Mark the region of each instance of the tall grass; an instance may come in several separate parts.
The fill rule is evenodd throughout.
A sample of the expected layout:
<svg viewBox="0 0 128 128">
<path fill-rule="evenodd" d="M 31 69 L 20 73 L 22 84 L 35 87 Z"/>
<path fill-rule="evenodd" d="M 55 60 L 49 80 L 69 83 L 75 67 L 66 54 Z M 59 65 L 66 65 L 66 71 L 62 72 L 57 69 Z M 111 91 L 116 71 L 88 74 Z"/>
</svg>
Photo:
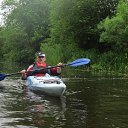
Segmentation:
<svg viewBox="0 0 128 128">
<path fill-rule="evenodd" d="M 127 73 L 128 71 L 128 64 L 127 66 L 128 62 L 128 54 L 126 53 L 118 53 L 110 51 L 108 52 L 107 52 L 103 54 L 98 54 L 99 58 L 98 56 L 96 63 L 92 64 L 92 68 L 97 71 L 100 72 L 108 73 L 113 74 L 117 74 L 117 75 L 121 74 L 128 75 Z"/>
<path fill-rule="evenodd" d="M 45 61 L 49 64 L 55 65 L 59 62 L 66 63 L 71 62 L 76 59 L 81 58 L 87 58 L 91 59 L 90 66 L 92 71 L 99 73 L 106 73 L 120 75 L 120 74 L 123 75 L 128 76 L 127 71 L 128 73 L 128 54 L 126 53 L 117 52 L 109 51 L 101 54 L 97 51 L 93 49 L 91 50 L 82 50 L 80 49 L 76 46 L 71 44 L 67 45 L 56 44 L 48 43 L 42 43 L 41 47 L 41 51 L 44 51 L 46 53 L 47 61 Z"/>
<path fill-rule="evenodd" d="M 46 62 L 51 65 L 52 63 L 52 65 L 56 65 L 58 63 L 63 61 L 63 59 L 62 46 L 59 44 L 54 44 L 54 45 L 50 43 L 42 43 L 41 47 L 41 51 L 45 52 L 46 56 Z"/>
<path fill-rule="evenodd" d="M 86 51 L 80 49 L 76 46 L 71 43 L 69 44 L 62 44 L 64 45 L 60 44 L 46 43 L 42 43 L 41 46 L 41 51 L 45 52 L 46 54 L 47 62 L 53 64 L 55 64 L 59 62 L 67 63 L 79 58 L 93 58 L 91 57 L 95 55 L 94 52 L 95 54 L 94 50 L 88 51 L 84 52 Z"/>
</svg>

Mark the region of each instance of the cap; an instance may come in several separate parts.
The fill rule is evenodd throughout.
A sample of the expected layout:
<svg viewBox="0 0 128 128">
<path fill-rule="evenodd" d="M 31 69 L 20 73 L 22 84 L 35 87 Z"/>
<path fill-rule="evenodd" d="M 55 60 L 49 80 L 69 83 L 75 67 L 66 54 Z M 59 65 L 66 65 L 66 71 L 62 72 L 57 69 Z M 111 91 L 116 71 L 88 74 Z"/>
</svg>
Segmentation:
<svg viewBox="0 0 128 128">
<path fill-rule="evenodd" d="M 38 57 L 45 57 L 45 53 L 39 52 L 37 54 Z"/>
</svg>

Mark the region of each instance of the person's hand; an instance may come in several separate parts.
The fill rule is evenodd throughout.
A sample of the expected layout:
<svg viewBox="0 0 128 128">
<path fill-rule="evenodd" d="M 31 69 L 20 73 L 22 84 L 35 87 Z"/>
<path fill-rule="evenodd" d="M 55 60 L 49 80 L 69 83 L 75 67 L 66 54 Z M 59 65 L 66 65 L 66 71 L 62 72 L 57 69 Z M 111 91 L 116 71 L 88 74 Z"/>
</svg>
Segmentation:
<svg viewBox="0 0 128 128">
<path fill-rule="evenodd" d="M 61 62 L 57 64 L 57 66 L 62 67 L 63 65 Z"/>
<path fill-rule="evenodd" d="M 21 74 L 25 74 L 26 72 L 25 68 L 24 70 L 21 70 L 20 72 Z"/>
<path fill-rule="evenodd" d="M 63 65 L 61 62 L 57 64 L 58 68 L 57 66 L 57 73 L 60 74 L 61 74 L 61 68 Z"/>
</svg>

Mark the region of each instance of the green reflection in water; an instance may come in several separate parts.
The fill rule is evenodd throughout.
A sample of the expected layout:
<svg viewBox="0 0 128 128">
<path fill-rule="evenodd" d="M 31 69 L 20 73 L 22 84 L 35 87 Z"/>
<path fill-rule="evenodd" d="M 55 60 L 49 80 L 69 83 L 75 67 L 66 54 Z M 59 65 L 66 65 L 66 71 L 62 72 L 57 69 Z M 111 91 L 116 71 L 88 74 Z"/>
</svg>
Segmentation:
<svg viewBox="0 0 128 128">
<path fill-rule="evenodd" d="M 14 80 L 12 77 L 1 82 L 0 85 L 4 87 L 1 93 L 1 100 L 0 104 L 1 108 L 0 114 L 1 126 L 12 127 L 10 126 L 17 127 L 28 127 L 33 126 L 31 127 L 59 128 L 117 128 L 128 128 L 128 121 L 127 123 L 128 116 L 128 107 L 127 109 L 128 103 L 128 79 L 119 78 L 115 78 L 110 76 L 95 76 L 90 72 L 70 69 L 63 68 L 62 78 L 67 86 L 67 88 L 64 99 L 58 99 L 42 95 L 36 94 L 24 88 L 23 83 L 17 76 Z M 18 70 L 20 69 L 15 67 L 10 70 Z"/>
</svg>

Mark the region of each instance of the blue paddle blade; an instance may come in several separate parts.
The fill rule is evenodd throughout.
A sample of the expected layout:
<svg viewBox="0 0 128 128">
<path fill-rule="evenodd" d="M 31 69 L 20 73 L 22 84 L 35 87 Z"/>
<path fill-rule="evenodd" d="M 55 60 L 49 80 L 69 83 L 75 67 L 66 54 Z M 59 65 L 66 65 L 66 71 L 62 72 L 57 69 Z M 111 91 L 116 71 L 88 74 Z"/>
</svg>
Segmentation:
<svg viewBox="0 0 128 128">
<path fill-rule="evenodd" d="M 90 59 L 86 58 L 80 58 L 82 59 L 78 59 L 74 61 L 69 64 L 65 65 L 68 66 L 72 66 L 72 67 L 84 65 L 88 64 L 90 61 Z"/>
<path fill-rule="evenodd" d="M 5 74 L 0 74 L 0 81 L 4 80 L 6 76 Z"/>
</svg>

